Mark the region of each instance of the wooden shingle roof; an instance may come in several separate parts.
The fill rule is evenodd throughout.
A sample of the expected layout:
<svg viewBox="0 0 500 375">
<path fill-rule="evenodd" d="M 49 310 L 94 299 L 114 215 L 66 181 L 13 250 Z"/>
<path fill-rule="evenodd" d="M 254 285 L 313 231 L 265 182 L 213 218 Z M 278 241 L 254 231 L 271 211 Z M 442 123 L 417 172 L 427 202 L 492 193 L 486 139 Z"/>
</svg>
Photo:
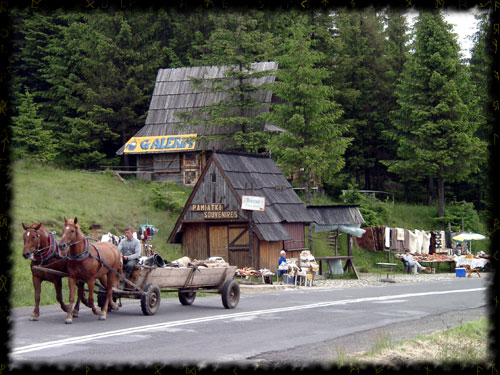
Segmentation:
<svg viewBox="0 0 500 375">
<path fill-rule="evenodd" d="M 224 92 L 203 92 L 192 88 L 191 77 L 200 79 L 223 78 L 225 73 L 231 67 L 225 66 L 201 66 L 170 69 L 159 69 L 148 112 L 144 127 L 137 132 L 133 137 L 141 137 L 188 134 L 209 135 L 231 134 L 240 129 L 240 125 L 236 124 L 227 128 L 203 126 L 184 124 L 182 129 L 175 126 L 183 122 L 175 113 L 192 111 L 220 101 L 228 99 L 228 94 Z M 222 149 L 225 144 L 223 140 L 211 140 L 196 142 L 196 150 L 211 149 Z M 278 69 L 278 63 L 272 62 L 260 62 L 251 64 L 252 72 L 260 72 Z M 272 92 L 261 90 L 252 94 L 257 102 L 271 104 Z M 250 78 L 250 83 L 255 87 L 274 82 L 275 77 L 271 74 L 258 78 Z M 269 104 L 246 110 L 243 114 L 246 117 L 254 117 L 260 113 L 269 110 Z M 124 145 L 116 153 L 120 155 L 123 154 Z"/>
<path fill-rule="evenodd" d="M 320 226 L 343 225 L 360 225 L 364 223 L 364 220 L 357 205 L 334 205 L 330 206 L 307 206 L 307 210 L 310 214 L 313 220 L 313 222 Z"/>
<path fill-rule="evenodd" d="M 265 211 L 252 211 L 252 218 L 257 235 L 265 241 L 279 241 L 292 239 L 284 224 L 289 223 L 303 223 L 307 224 L 314 221 L 305 206 L 274 161 L 268 157 L 251 154 L 217 152 L 212 154 L 203 171 L 207 171 L 214 162 L 229 186 L 228 193 L 234 195 L 237 201 L 241 204 L 243 195 L 265 196 Z M 187 204 L 184 211 L 179 218 L 170 236 L 169 241 L 174 242 L 179 240 L 177 235 L 181 229 L 181 225 L 187 208 Z M 200 178 L 191 195 L 188 204 L 191 200 L 202 187 L 202 178 Z M 240 207 L 239 218 L 246 218 Z"/>
<path fill-rule="evenodd" d="M 216 153 L 214 155 L 233 188 L 241 199 L 242 195 L 264 196 L 266 201 L 265 211 L 254 211 L 252 215 L 255 226 L 266 241 L 274 241 L 292 239 L 282 224 L 286 222 L 293 223 L 310 223 L 312 219 L 301 200 L 297 195 L 288 181 L 272 159 L 265 157 L 226 153 Z"/>
</svg>

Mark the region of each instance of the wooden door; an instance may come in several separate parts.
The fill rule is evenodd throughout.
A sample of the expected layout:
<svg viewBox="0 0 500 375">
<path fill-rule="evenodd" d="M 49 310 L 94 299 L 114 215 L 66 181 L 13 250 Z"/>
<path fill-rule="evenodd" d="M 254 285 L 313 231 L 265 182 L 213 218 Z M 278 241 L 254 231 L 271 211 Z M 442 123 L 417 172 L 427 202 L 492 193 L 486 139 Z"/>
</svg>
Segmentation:
<svg viewBox="0 0 500 375">
<path fill-rule="evenodd" d="M 220 256 L 227 262 L 229 262 L 228 255 L 228 232 L 226 226 L 209 226 L 209 241 L 210 247 L 209 251 L 210 257 Z"/>
<path fill-rule="evenodd" d="M 247 225 L 242 226 L 240 225 L 232 225 L 228 227 L 228 236 L 229 262 L 231 265 L 235 265 L 240 268 L 246 267 L 250 266 L 249 249 L 249 229 Z"/>
</svg>

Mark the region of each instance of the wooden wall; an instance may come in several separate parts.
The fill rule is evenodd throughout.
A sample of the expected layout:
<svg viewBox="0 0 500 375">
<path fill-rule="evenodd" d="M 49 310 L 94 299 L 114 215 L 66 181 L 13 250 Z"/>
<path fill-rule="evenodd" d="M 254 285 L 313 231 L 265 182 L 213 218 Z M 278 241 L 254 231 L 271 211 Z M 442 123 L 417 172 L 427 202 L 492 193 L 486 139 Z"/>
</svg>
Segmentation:
<svg viewBox="0 0 500 375">
<path fill-rule="evenodd" d="M 194 224 L 184 225 L 184 230 L 182 240 L 182 247 L 183 253 L 193 259 L 203 260 L 209 258 L 208 243 L 207 225 L 203 224 L 192 223 Z"/>
<path fill-rule="evenodd" d="M 302 249 L 306 248 L 305 247 L 305 232 L 303 223 L 284 223 L 284 225 L 291 236 L 293 240 L 284 241 L 284 250 Z"/>
<path fill-rule="evenodd" d="M 238 218 L 236 219 L 225 220 L 225 221 L 238 222 L 236 221 L 247 222 L 246 214 L 244 215 L 238 202 L 220 172 L 215 163 L 211 163 L 202 182 L 198 187 L 192 199 L 191 204 L 219 203 L 223 204 L 225 211 L 238 211 Z M 200 221 L 204 220 L 203 212 L 191 211 L 190 206 L 184 215 L 183 220 L 191 220 Z"/>
<path fill-rule="evenodd" d="M 272 272 L 276 272 L 278 267 L 278 261 L 280 257 L 280 251 L 283 250 L 283 241 L 278 241 L 270 242 L 260 241 L 260 255 L 259 259 L 260 263 L 260 268 L 266 268 L 272 271 Z"/>
</svg>

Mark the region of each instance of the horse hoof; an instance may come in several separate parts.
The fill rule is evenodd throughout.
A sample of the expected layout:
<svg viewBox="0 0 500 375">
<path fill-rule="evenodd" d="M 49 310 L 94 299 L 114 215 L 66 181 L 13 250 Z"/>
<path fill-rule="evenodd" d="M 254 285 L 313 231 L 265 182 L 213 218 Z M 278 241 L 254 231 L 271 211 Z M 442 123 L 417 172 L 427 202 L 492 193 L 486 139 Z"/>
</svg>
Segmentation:
<svg viewBox="0 0 500 375">
<path fill-rule="evenodd" d="M 29 321 L 38 321 L 39 318 L 36 316 L 31 316 L 29 319 Z"/>
<path fill-rule="evenodd" d="M 65 324 L 72 324 L 72 319 L 66 319 L 65 322 Z"/>
<path fill-rule="evenodd" d="M 106 315 L 101 314 L 101 316 L 100 314 L 98 320 L 106 320 Z"/>
<path fill-rule="evenodd" d="M 98 309 L 94 307 L 93 309 L 92 307 L 92 310 L 93 314 L 98 315 L 99 315 L 99 313 Z"/>
<path fill-rule="evenodd" d="M 79 316 L 79 312 L 73 312 L 73 318 L 78 318 Z"/>
</svg>

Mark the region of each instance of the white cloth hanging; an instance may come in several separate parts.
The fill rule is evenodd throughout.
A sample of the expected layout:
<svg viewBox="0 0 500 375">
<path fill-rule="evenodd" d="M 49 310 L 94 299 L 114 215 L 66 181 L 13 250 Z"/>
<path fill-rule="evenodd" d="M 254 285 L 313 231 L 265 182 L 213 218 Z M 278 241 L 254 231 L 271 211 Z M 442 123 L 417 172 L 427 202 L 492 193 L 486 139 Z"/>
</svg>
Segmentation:
<svg viewBox="0 0 500 375">
<path fill-rule="evenodd" d="M 396 230 L 397 235 L 396 238 L 399 241 L 404 241 L 404 229 L 400 228 L 395 228 Z"/>
<path fill-rule="evenodd" d="M 389 248 L 391 247 L 391 243 L 390 230 L 392 230 L 388 227 L 385 227 L 385 231 L 384 235 L 385 241 L 385 248 Z"/>
<path fill-rule="evenodd" d="M 429 253 L 430 241 L 431 236 L 430 233 L 426 233 L 425 231 L 422 231 L 423 240 L 422 245 L 422 254 L 427 254 Z"/>
<path fill-rule="evenodd" d="M 416 252 L 416 254 L 421 254 L 422 252 L 422 246 L 423 240 L 422 231 L 418 230 L 415 230 L 415 233 L 417 237 Z"/>
<path fill-rule="evenodd" d="M 409 235 L 409 239 L 408 246 L 409 249 L 411 254 L 415 254 L 417 249 L 417 235 L 411 231 L 408 231 Z"/>
</svg>

